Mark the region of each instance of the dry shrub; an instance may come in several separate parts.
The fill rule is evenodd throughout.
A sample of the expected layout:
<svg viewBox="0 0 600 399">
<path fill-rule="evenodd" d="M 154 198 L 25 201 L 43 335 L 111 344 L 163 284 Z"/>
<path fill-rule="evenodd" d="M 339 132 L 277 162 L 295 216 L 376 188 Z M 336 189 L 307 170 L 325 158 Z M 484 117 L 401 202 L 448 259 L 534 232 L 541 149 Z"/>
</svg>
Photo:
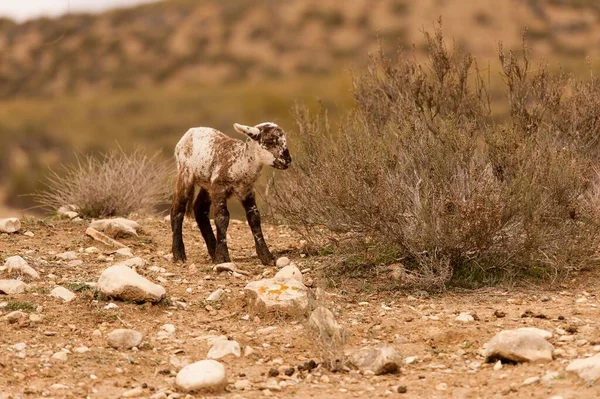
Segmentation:
<svg viewBox="0 0 600 399">
<path fill-rule="evenodd" d="M 366 72 L 354 78 L 356 106 L 336 128 L 330 126 L 325 111 L 315 115 L 300 107 L 296 114 L 297 130 L 290 141 L 294 145 L 295 165 L 288 174 L 272 181 L 270 201 L 275 215 L 299 229 L 309 241 L 324 227 L 338 252 L 365 266 L 396 262 L 402 265 L 400 285 L 442 288 L 450 282 L 466 285 L 489 283 L 517 276 L 556 277 L 594 262 L 599 229 L 598 219 L 599 175 L 589 167 L 599 154 L 600 86 L 595 78 L 587 82 L 576 82 L 564 74 L 551 74 L 544 64 L 532 71 L 526 46 L 521 57 L 499 48 L 510 113 L 508 119 L 497 122 L 492 116 L 487 86 L 472 57 L 456 46 L 450 49 L 445 45 L 440 24 L 433 35 L 426 34 L 430 59 L 421 65 L 412 54 L 400 52 L 394 61 L 381 53 L 373 58 Z"/>
<path fill-rule="evenodd" d="M 52 171 L 48 177 L 47 190 L 36 194 L 37 201 L 45 207 L 55 210 L 65 205 L 76 205 L 79 209 L 80 214 L 86 217 L 102 217 L 125 216 L 131 213 L 150 213 L 159 205 L 167 202 L 172 188 L 171 180 L 174 175 L 172 164 L 159 160 L 159 152 L 150 157 L 139 148 L 129 155 L 122 150 L 115 150 L 104 153 L 97 157 L 90 155 L 78 159 L 77 163 L 65 166 L 58 172 Z"/>
</svg>

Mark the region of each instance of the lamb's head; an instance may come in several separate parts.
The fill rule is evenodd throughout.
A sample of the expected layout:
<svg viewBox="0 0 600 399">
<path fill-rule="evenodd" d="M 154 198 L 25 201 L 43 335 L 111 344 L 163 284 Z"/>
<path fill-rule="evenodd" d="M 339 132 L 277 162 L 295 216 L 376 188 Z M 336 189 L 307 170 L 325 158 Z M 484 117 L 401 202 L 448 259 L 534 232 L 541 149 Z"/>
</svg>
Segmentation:
<svg viewBox="0 0 600 399">
<path fill-rule="evenodd" d="M 269 122 L 265 122 L 252 127 L 239 124 L 234 124 L 235 130 L 246 135 L 256 142 L 260 149 L 260 156 L 263 164 L 271 166 L 278 169 L 287 169 L 292 161 L 287 145 L 286 134 L 277 124 Z"/>
</svg>

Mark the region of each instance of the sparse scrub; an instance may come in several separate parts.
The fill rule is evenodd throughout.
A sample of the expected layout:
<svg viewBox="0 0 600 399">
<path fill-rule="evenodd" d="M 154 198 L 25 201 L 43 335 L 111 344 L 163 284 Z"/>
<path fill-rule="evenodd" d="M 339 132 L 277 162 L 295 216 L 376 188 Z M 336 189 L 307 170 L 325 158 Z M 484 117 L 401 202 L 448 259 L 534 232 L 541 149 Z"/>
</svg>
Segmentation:
<svg viewBox="0 0 600 399">
<path fill-rule="evenodd" d="M 82 215 L 86 217 L 100 217 L 125 216 L 133 212 L 142 214 L 152 212 L 156 206 L 168 202 L 172 183 L 170 180 L 173 173 L 171 163 L 159 160 L 158 155 L 148 156 L 142 150 L 138 149 L 129 154 L 121 150 L 108 152 L 96 157 L 91 155 L 78 159 L 77 163 L 64 166 L 60 172 L 52 171 L 48 179 L 47 190 L 36 194 L 36 200 L 45 207 L 55 210 L 64 205 L 72 204 L 78 206 Z"/>
<path fill-rule="evenodd" d="M 507 119 L 499 122 L 492 117 L 487 84 L 472 57 L 457 47 L 447 49 L 440 26 L 433 35 L 426 34 L 429 58 L 423 65 L 410 54 L 401 52 L 395 61 L 382 54 L 374 57 L 365 73 L 354 77 L 355 109 L 335 128 L 328 123 L 326 111 L 316 115 L 300 108 L 296 114 L 297 132 L 290 137 L 296 162 L 288 176 L 272 181 L 270 200 L 275 214 L 304 233 L 307 240 L 314 240 L 319 232 L 326 231 L 325 237 L 336 244 L 336 252 L 355 263 L 358 257 L 368 267 L 383 263 L 401 263 L 399 285 L 442 288 L 448 284 L 479 285 L 526 275 L 537 277 L 559 277 L 593 263 L 600 231 L 597 206 L 599 174 L 589 166 L 597 159 L 598 102 L 600 95 L 597 79 L 577 83 L 564 74 L 551 74 L 544 65 L 531 69 L 527 47 L 520 58 L 499 48 L 510 113 Z"/>
</svg>

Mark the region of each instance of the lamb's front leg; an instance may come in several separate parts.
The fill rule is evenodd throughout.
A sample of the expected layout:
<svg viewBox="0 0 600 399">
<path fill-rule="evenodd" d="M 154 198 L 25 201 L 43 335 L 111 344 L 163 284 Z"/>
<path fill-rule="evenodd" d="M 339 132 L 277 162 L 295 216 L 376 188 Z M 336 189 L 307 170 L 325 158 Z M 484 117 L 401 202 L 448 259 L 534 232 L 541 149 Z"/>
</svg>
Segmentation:
<svg viewBox="0 0 600 399">
<path fill-rule="evenodd" d="M 214 215 L 217 232 L 217 240 L 214 261 L 217 264 L 226 262 L 230 262 L 230 259 L 227 244 L 227 231 L 230 217 L 227 207 L 227 195 L 224 193 L 218 193 L 213 196 Z"/>
<path fill-rule="evenodd" d="M 250 193 L 242 202 L 246 213 L 247 220 L 253 235 L 257 254 L 263 265 L 270 265 L 274 264 L 275 260 L 268 248 L 264 239 L 261 226 L 261 220 L 259 211 L 256 205 L 255 197 L 254 193 Z"/>
</svg>

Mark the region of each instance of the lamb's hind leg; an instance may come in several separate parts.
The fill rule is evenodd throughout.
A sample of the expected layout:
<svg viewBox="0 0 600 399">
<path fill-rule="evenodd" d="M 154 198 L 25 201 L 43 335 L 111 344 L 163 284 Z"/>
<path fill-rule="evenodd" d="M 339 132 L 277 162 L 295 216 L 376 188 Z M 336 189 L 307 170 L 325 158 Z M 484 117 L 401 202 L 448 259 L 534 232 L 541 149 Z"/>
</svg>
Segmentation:
<svg viewBox="0 0 600 399">
<path fill-rule="evenodd" d="M 190 188 L 185 184 L 183 174 L 180 173 L 177 181 L 175 193 L 171 209 L 172 246 L 173 260 L 174 262 L 181 261 L 185 262 L 187 258 L 186 257 L 185 248 L 182 235 L 183 222 L 188 202 L 193 193 L 193 184 Z"/>
<path fill-rule="evenodd" d="M 247 220 L 253 235 L 257 254 L 263 265 L 273 265 L 275 260 L 269 250 L 264 239 L 261 226 L 261 220 L 259 211 L 256 205 L 255 196 L 253 192 L 244 199 L 242 201 L 246 214 Z"/>
<path fill-rule="evenodd" d="M 212 195 L 214 210 L 214 215 L 217 232 L 217 239 L 215 253 L 214 263 L 219 263 L 230 262 L 230 260 L 227 243 L 227 231 L 230 217 L 227 207 L 227 193 L 221 192 Z"/>
<path fill-rule="evenodd" d="M 209 218 L 211 202 L 210 196 L 207 190 L 201 189 L 194 203 L 194 212 L 196 221 L 206 244 L 209 255 L 214 263 L 215 260 L 216 240 L 210 222 L 210 218 Z"/>
</svg>

